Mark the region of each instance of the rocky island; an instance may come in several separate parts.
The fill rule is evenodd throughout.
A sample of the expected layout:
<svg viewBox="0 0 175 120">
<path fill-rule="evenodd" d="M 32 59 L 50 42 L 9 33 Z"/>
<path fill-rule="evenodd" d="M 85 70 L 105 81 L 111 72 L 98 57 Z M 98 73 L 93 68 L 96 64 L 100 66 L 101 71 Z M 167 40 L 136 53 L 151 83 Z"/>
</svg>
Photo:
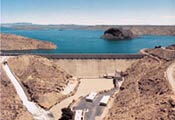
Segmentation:
<svg viewBox="0 0 175 120">
<path fill-rule="evenodd" d="M 1 51 L 17 50 L 30 50 L 45 49 L 56 49 L 57 47 L 56 45 L 50 42 L 49 42 L 38 40 L 33 39 L 24 37 L 23 36 L 19 36 L 11 34 L 8 34 L 0 33 L 1 41 L 0 39 L 1 47 Z"/>
<path fill-rule="evenodd" d="M 125 30 L 121 28 L 111 28 L 105 31 L 103 36 L 101 37 L 102 39 L 113 40 L 119 40 L 132 39 L 136 37 L 132 32 L 133 31 L 127 30 Z"/>
</svg>

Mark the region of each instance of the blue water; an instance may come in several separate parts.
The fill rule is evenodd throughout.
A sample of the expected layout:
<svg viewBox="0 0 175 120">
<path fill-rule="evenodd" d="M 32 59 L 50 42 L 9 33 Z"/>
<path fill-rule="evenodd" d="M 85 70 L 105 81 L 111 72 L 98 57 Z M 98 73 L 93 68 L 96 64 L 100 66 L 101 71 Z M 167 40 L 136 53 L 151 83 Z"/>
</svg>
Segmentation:
<svg viewBox="0 0 175 120">
<path fill-rule="evenodd" d="M 30 52 L 39 53 L 119 53 L 124 54 L 128 53 L 130 54 L 135 53 L 139 53 L 140 49 L 145 48 L 154 48 L 156 45 L 167 46 L 175 43 L 175 37 L 173 36 L 157 36 L 147 35 L 141 36 L 138 38 L 131 40 L 123 40 L 111 41 L 100 39 L 100 36 L 104 34 L 102 33 L 105 31 L 95 30 L 23 30 L 3 29 L 4 28 L 0 29 L 3 30 L 0 32 L 6 33 L 10 33 L 18 35 L 20 35 L 35 39 L 49 41 L 55 43 L 58 47 L 57 49 L 53 50 L 42 50 L 32 51 Z"/>
</svg>

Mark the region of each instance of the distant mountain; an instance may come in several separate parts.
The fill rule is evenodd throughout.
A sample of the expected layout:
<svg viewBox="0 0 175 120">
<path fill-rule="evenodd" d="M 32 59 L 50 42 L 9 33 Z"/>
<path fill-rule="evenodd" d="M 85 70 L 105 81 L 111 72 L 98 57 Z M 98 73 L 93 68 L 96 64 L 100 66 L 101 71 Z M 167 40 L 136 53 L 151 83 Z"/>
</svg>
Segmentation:
<svg viewBox="0 0 175 120">
<path fill-rule="evenodd" d="M 66 25 L 62 24 L 56 25 L 52 24 L 46 25 L 36 24 L 21 22 L 23 23 L 2 23 L 1 26 L 3 28 L 10 28 L 14 29 L 29 30 L 33 30 L 48 29 L 81 29 L 85 27 L 84 25 L 76 25 L 72 24 Z"/>
<path fill-rule="evenodd" d="M 46 25 L 36 24 L 21 22 L 23 23 L 9 23 L 1 24 L 1 28 L 8 28 L 24 30 L 55 30 L 53 29 L 62 30 L 102 30 L 104 31 L 110 28 L 121 28 L 125 29 L 130 30 L 136 35 L 143 35 L 147 34 L 154 35 L 170 35 L 175 36 L 175 25 L 84 25 L 66 24 L 52 24 Z"/>
<path fill-rule="evenodd" d="M 32 25 L 32 23 L 24 22 L 19 22 L 17 23 L 2 23 L 1 26 L 4 27 L 8 27 L 19 26 Z"/>
</svg>

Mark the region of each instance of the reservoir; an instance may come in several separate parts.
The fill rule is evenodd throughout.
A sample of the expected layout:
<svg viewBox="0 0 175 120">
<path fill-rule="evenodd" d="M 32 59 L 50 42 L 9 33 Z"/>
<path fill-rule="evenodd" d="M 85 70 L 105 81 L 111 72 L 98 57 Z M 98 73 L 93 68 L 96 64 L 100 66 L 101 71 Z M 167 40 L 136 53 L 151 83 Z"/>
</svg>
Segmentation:
<svg viewBox="0 0 175 120">
<path fill-rule="evenodd" d="M 36 50 L 28 51 L 26 52 L 33 53 L 37 53 L 58 54 L 89 54 L 113 54 L 134 54 L 139 53 L 140 49 L 147 48 L 153 48 L 157 45 L 166 46 L 173 44 L 175 44 L 175 36 L 168 36 L 148 35 L 143 35 L 131 40 L 118 40 L 114 41 L 104 40 L 100 38 L 103 35 L 104 31 L 98 30 L 20 30 L 3 28 L 1 30 L 2 33 L 7 33 L 19 35 L 35 39 L 53 42 L 55 44 L 59 47 L 58 48 L 54 50 Z"/>
</svg>

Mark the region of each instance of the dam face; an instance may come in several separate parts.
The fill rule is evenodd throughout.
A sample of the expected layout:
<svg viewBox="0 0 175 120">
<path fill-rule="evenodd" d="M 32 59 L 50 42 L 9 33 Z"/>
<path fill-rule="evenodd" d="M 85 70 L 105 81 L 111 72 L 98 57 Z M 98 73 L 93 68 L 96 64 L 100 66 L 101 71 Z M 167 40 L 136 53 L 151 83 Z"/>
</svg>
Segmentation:
<svg viewBox="0 0 175 120">
<path fill-rule="evenodd" d="M 143 58 L 146 55 L 140 54 L 30 54 L 32 55 L 36 55 L 48 58 L 48 59 L 52 60 L 64 70 L 68 73 L 71 74 L 76 77 L 82 77 L 86 78 L 91 77 L 100 77 L 104 75 L 105 74 L 109 74 L 114 75 L 115 71 L 124 71 L 133 63 L 139 59 Z M 0 53 L 2 57 L 3 56 L 14 56 L 23 55 L 25 54 L 19 53 Z"/>
<path fill-rule="evenodd" d="M 105 74 L 110 74 L 114 75 L 115 71 L 125 71 L 130 65 L 136 61 L 138 60 L 134 59 L 102 59 L 56 59 L 58 60 L 54 60 L 54 62 L 67 72 L 73 75 L 73 76 L 80 77 L 86 77 L 84 78 L 92 77 L 99 77 L 104 75 Z"/>
</svg>

